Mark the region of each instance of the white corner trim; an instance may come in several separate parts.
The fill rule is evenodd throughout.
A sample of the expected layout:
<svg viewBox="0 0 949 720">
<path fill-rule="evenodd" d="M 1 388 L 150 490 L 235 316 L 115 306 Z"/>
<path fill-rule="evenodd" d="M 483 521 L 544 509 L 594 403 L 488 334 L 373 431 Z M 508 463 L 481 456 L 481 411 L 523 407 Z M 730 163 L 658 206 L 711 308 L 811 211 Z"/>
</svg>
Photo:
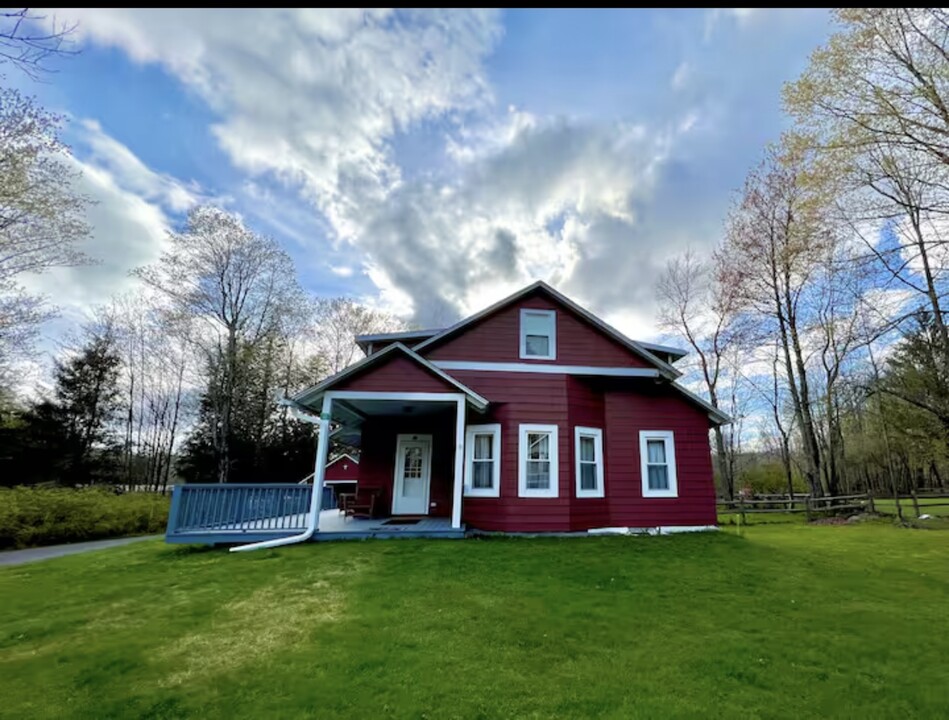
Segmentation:
<svg viewBox="0 0 949 720">
<path fill-rule="evenodd" d="M 554 374 L 655 378 L 659 377 L 659 371 L 651 368 L 607 367 L 522 363 L 485 362 L 473 361 L 456 361 L 447 360 L 432 362 L 435 366 L 444 370 L 463 370 Z"/>
<path fill-rule="evenodd" d="M 359 461 L 347 453 L 345 453 L 338 456 L 329 462 L 328 461 L 327 468 L 332 466 L 336 463 L 345 458 L 349 460 L 359 466 Z M 330 433 L 331 437 L 335 431 Z"/>
<path fill-rule="evenodd" d="M 558 426 L 554 424 L 520 424 L 518 438 L 518 496 L 524 498 L 557 498 L 559 494 L 559 449 Z M 548 489 L 530 489 L 526 488 L 527 480 L 527 459 L 528 455 L 527 436 L 529 432 L 546 432 L 551 434 L 549 442 L 550 483 Z"/>
<path fill-rule="evenodd" d="M 496 498 L 500 496 L 501 437 L 501 425 L 497 423 L 480 425 L 469 425 L 466 430 L 465 441 L 464 490 L 464 497 L 489 497 Z M 474 453 L 474 437 L 479 434 L 489 434 L 493 436 L 492 449 L 493 453 L 492 464 L 492 476 L 493 480 L 491 488 L 472 488 Z"/>
<path fill-rule="evenodd" d="M 357 391 L 342 390 L 340 391 L 328 391 L 324 392 L 324 398 L 331 398 L 337 400 L 408 400 L 450 402 L 456 402 L 467 397 L 464 393 L 403 392 Z"/>
<path fill-rule="evenodd" d="M 556 329 L 557 319 L 557 315 L 555 310 L 537 308 L 521 308 L 519 315 L 519 357 L 522 359 L 545 360 L 555 360 L 557 353 L 557 334 Z M 550 320 L 550 326 L 548 338 L 548 349 L 549 351 L 547 355 L 532 355 L 527 352 L 525 317 L 529 315 L 544 316 Z"/>
<path fill-rule="evenodd" d="M 640 430 L 640 451 L 642 494 L 644 498 L 674 498 L 678 497 L 675 447 L 673 431 L 657 430 Z M 648 488 L 648 466 L 647 443 L 651 440 L 662 440 L 665 444 L 666 463 L 668 470 L 667 474 L 669 485 L 668 489 L 656 490 Z"/>
<path fill-rule="evenodd" d="M 601 498 L 605 497 L 604 477 L 603 431 L 599 428 L 576 426 L 575 431 L 574 455 L 575 461 L 575 490 L 577 498 Z M 596 470 L 596 488 L 592 490 L 581 488 L 581 454 L 580 449 L 582 437 L 592 437 L 594 441 L 595 464 Z"/>
</svg>

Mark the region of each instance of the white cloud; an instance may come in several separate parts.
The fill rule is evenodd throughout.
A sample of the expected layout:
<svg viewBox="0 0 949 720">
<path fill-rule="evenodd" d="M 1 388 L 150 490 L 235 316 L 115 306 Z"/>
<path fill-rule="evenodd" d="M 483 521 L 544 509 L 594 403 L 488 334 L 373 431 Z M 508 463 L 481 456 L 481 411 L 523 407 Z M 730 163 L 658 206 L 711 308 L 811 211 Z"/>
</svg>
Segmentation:
<svg viewBox="0 0 949 720">
<path fill-rule="evenodd" d="M 747 27 L 758 17 L 765 11 L 761 9 L 749 8 L 716 8 L 707 11 L 705 25 L 705 40 L 709 41 L 720 23 L 726 21 L 732 21 L 740 28 Z"/>
<path fill-rule="evenodd" d="M 671 79 L 670 83 L 672 90 L 678 90 L 683 88 L 688 82 L 692 74 L 692 67 L 688 61 L 682 61 L 677 67 Z"/>
<path fill-rule="evenodd" d="M 91 306 L 106 302 L 115 293 L 131 289 L 137 282 L 128 275 L 132 268 L 155 261 L 165 246 L 171 216 L 194 205 L 201 198 L 198 189 L 151 170 L 124 145 L 106 134 L 94 121 L 80 121 L 78 125 L 75 145 L 84 157 L 81 161 L 72 155 L 68 160 L 81 174 L 75 189 L 95 201 L 86 212 L 92 232 L 81 248 L 96 264 L 65 268 L 55 268 L 41 275 L 25 277 L 23 281 L 30 291 L 44 294 L 61 309 L 67 318 L 80 319 Z"/>
<path fill-rule="evenodd" d="M 670 82 L 680 89 L 658 121 L 577 121 L 539 116 L 519 108 L 496 109 L 483 62 L 500 37 L 499 15 L 482 11 L 177 11 L 101 10 L 59 11 L 58 16 L 77 18 L 86 41 L 120 49 L 139 62 L 160 64 L 201 97 L 219 116 L 212 133 L 231 161 L 254 181 L 286 183 L 319 210 L 335 255 L 320 253 L 313 267 L 330 276 L 361 269 L 380 292 L 380 302 L 393 311 L 433 326 L 451 321 L 536 278 L 545 278 L 600 312 L 616 313 L 624 329 L 639 334 L 651 326 L 655 278 L 666 259 L 689 243 L 712 244 L 720 232 L 721 203 L 708 198 L 726 193 L 723 165 L 742 153 L 683 153 L 690 137 L 710 133 L 712 109 L 729 101 L 708 79 L 708 63 L 694 56 L 679 66 Z M 437 139 L 430 145 L 436 171 L 424 173 L 401 167 L 396 157 L 399 137 L 422 128 Z M 269 203 L 265 192 L 255 213 L 303 247 L 312 242 L 310 227 Z M 151 185 L 137 185 L 133 191 L 157 207 L 171 200 L 161 177 Z M 741 26 L 754 20 L 754 13 L 739 10 L 707 15 L 709 29 L 724 17 Z M 735 73 L 721 72 L 713 77 L 731 81 Z M 719 135 L 705 146 L 723 147 Z"/>
<path fill-rule="evenodd" d="M 659 173 L 679 130 L 651 131 L 635 124 L 583 125 L 560 121 L 525 120 L 517 114 L 509 114 L 510 127 L 493 127 L 471 134 L 472 144 L 452 179 L 436 183 L 429 179 L 400 185 L 367 221 L 354 242 L 374 261 L 370 277 L 388 292 L 398 287 L 410 296 L 416 318 L 422 325 L 438 325 L 478 309 L 537 278 L 544 278 L 603 311 L 618 292 L 624 299 L 621 306 L 632 307 L 627 326 L 643 330 L 652 308 L 652 262 L 633 240 L 643 231 L 638 209 L 650 199 Z"/>
<path fill-rule="evenodd" d="M 351 277 L 355 274 L 355 270 L 350 266 L 336 265 L 332 265 L 328 267 L 334 275 L 345 278 Z"/>
<path fill-rule="evenodd" d="M 483 11 L 432 11 L 278 10 L 258 11 L 178 10 L 62 10 L 58 15 L 80 20 L 80 32 L 90 41 L 119 47 L 136 61 L 160 63 L 201 94 L 223 118 L 212 129 L 220 144 L 239 168 L 253 174 L 269 174 L 302 187 L 344 238 L 353 234 L 366 202 L 380 202 L 400 180 L 400 169 L 392 162 L 389 142 L 394 134 L 421 121 L 469 109 L 489 98 L 480 63 L 500 33 L 495 13 Z"/>
</svg>

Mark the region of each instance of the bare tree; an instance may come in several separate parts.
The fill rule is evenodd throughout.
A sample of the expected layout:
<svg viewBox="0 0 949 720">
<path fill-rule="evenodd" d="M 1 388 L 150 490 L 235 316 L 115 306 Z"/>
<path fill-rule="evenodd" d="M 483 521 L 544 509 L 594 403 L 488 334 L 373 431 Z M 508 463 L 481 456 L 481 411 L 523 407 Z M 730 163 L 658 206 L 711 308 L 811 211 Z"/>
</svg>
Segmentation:
<svg viewBox="0 0 949 720">
<path fill-rule="evenodd" d="M 404 324 L 398 319 L 386 313 L 359 304 L 349 298 L 339 297 L 337 298 L 319 298 L 314 301 L 315 342 L 319 353 L 325 358 L 327 369 L 330 374 L 335 374 L 353 362 L 360 354 L 354 338 L 359 335 L 397 331 L 405 328 Z"/>
<path fill-rule="evenodd" d="M 803 447 L 805 475 L 814 495 L 821 494 L 821 460 L 805 342 L 806 321 L 804 299 L 832 237 L 826 231 L 821 214 L 822 206 L 803 186 L 800 160 L 782 156 L 773 147 L 762 165 L 748 176 L 740 203 L 732 211 L 727 221 L 725 242 L 721 251 L 723 283 L 737 289 L 743 310 L 753 314 L 762 342 L 777 336 L 782 356 L 787 385 Z"/>
<path fill-rule="evenodd" d="M 75 55 L 78 51 L 72 47 L 71 38 L 77 27 L 77 23 L 59 22 L 53 18 L 31 12 L 29 7 L 17 10 L 0 11 L 0 65 L 9 63 L 33 79 L 38 79 L 43 75 L 52 71 L 46 63 L 51 57 Z"/>
<path fill-rule="evenodd" d="M 682 255 L 671 258 L 657 284 L 660 311 L 658 317 L 660 325 L 667 332 L 682 336 L 692 349 L 711 405 L 717 409 L 721 408 L 719 393 L 719 387 L 727 357 L 736 345 L 739 337 L 738 297 L 734 286 L 722 282 L 723 275 L 716 270 L 715 262 L 701 260 L 690 249 Z M 734 452 L 730 452 L 726 442 L 725 431 L 720 425 L 713 428 L 718 468 L 727 496 L 733 498 L 735 490 Z M 738 392 L 732 381 L 732 392 Z"/>
<path fill-rule="evenodd" d="M 230 471 L 230 443 L 235 404 L 240 401 L 245 377 L 244 361 L 279 331 L 282 322 L 302 301 L 292 262 L 271 238 L 263 237 L 246 228 L 239 218 L 215 207 L 203 206 L 190 211 L 186 231 L 170 235 L 170 247 L 155 265 L 138 269 L 135 274 L 165 297 L 178 318 L 192 324 L 191 336 L 203 355 L 208 376 L 205 398 L 211 417 L 210 426 L 219 482 L 226 482 Z"/>
<path fill-rule="evenodd" d="M 195 382 L 195 360 L 192 343 L 187 334 L 190 327 L 176 318 L 152 298 L 138 293 L 115 297 L 110 306 L 96 311 L 96 322 L 102 327 L 110 327 L 121 362 L 120 383 L 122 415 L 122 470 L 125 482 L 131 486 L 147 486 L 154 490 L 163 490 L 170 480 L 175 449 L 180 443 L 183 428 L 194 413 L 194 402 L 188 390 Z"/>
</svg>

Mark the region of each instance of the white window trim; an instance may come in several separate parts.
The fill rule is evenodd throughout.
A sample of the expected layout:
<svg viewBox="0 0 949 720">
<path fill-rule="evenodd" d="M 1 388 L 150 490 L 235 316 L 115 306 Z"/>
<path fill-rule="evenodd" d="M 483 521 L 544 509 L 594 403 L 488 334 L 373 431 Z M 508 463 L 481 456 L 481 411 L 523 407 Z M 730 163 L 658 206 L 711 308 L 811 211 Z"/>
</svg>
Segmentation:
<svg viewBox="0 0 949 720">
<path fill-rule="evenodd" d="M 540 309 L 522 308 L 520 311 L 519 322 L 520 320 L 519 333 L 520 358 L 532 360 L 556 360 L 556 354 L 557 350 L 556 339 L 557 332 L 556 329 L 557 319 L 555 310 L 546 310 Z M 525 326 L 525 314 L 544 315 L 551 318 L 551 330 L 549 338 L 549 354 L 544 356 L 527 354 L 527 348 Z"/>
<path fill-rule="evenodd" d="M 559 494 L 559 457 L 558 426 L 551 424 L 520 424 L 519 428 L 518 467 L 518 496 L 524 498 L 557 498 Z M 529 432 L 545 432 L 550 433 L 550 485 L 548 489 L 527 489 L 527 455 L 528 451 L 527 436 Z"/>
<path fill-rule="evenodd" d="M 501 424 L 468 425 L 466 429 L 464 480 L 464 497 L 492 497 L 496 498 L 500 496 L 501 437 Z M 493 482 L 491 488 L 472 488 L 474 451 L 474 438 L 476 434 L 489 434 L 493 435 L 492 447 L 493 451 Z"/>
<path fill-rule="evenodd" d="M 605 497 L 604 480 L 604 464 L 602 434 L 603 429 L 575 426 L 575 474 L 576 496 L 580 498 L 601 498 Z M 582 437 L 592 437 L 594 441 L 596 476 L 596 489 L 590 490 L 581 488 L 581 441 Z"/>
<path fill-rule="evenodd" d="M 673 431 L 643 430 L 640 433 L 640 450 L 642 493 L 644 498 L 678 498 L 676 462 L 674 435 Z M 666 457 L 668 470 L 669 488 L 664 490 L 653 490 L 648 487 L 648 465 L 647 442 L 651 440 L 661 440 L 665 442 Z"/>
</svg>

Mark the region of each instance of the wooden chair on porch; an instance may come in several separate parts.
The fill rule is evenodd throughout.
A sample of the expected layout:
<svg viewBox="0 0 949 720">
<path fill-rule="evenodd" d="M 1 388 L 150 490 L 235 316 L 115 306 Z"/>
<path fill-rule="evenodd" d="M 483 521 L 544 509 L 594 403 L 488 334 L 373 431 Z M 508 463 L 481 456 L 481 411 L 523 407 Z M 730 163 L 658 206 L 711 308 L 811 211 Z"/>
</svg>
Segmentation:
<svg viewBox="0 0 949 720">
<path fill-rule="evenodd" d="M 361 518 L 370 519 L 375 516 L 375 507 L 377 500 L 381 493 L 379 488 L 360 489 L 353 493 L 348 493 L 341 495 L 341 504 L 345 517 Z"/>
</svg>

